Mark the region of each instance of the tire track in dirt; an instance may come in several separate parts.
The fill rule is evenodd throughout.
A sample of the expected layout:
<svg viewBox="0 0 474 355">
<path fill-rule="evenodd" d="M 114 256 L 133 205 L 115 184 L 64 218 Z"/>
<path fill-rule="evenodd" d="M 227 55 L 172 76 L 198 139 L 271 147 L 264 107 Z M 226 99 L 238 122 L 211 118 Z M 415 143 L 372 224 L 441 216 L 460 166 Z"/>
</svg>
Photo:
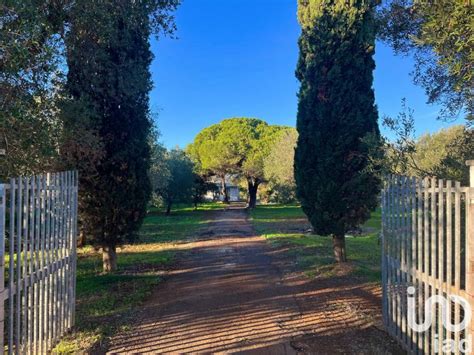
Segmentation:
<svg viewBox="0 0 474 355">
<path fill-rule="evenodd" d="M 238 206 L 222 211 L 213 212 L 213 219 L 205 229 L 199 233 L 200 239 L 191 241 L 191 252 L 181 257 L 168 279 L 155 290 L 150 300 L 137 314 L 135 321 L 130 330 L 114 337 L 109 344 L 109 353 L 141 353 L 240 352 L 278 354 L 313 353 L 323 354 L 346 353 L 397 353 L 399 349 L 384 332 L 377 328 L 380 296 L 374 295 L 373 290 L 344 279 L 333 279 L 321 282 L 310 281 L 301 275 L 284 275 L 281 271 L 286 257 L 278 250 L 271 248 L 262 237 L 256 235 L 244 208 Z"/>
</svg>

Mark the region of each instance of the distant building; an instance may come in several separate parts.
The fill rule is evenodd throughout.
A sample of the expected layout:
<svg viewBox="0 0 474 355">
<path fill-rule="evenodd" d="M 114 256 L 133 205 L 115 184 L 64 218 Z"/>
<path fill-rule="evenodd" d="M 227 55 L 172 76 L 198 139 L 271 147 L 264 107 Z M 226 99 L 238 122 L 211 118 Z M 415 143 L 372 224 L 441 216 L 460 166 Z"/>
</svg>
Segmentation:
<svg viewBox="0 0 474 355">
<path fill-rule="evenodd" d="M 226 187 L 230 202 L 236 202 L 240 200 L 240 191 L 238 186 L 232 185 Z M 223 196 L 222 197 L 223 199 Z"/>
<path fill-rule="evenodd" d="M 209 180 L 216 185 L 216 189 L 213 191 L 208 191 L 204 197 L 207 201 L 224 201 L 224 196 L 221 192 L 222 183 L 220 177 L 214 176 Z M 235 202 L 240 201 L 240 188 L 231 181 L 236 177 L 230 175 L 226 175 L 225 182 L 226 180 L 226 188 L 230 203 L 231 202 Z"/>
</svg>

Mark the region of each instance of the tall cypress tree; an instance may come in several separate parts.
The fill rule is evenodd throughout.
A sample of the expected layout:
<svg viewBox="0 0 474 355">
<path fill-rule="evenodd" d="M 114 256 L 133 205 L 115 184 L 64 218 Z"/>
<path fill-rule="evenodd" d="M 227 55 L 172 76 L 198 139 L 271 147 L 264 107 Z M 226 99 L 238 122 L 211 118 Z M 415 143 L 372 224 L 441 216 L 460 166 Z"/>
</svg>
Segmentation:
<svg viewBox="0 0 474 355">
<path fill-rule="evenodd" d="M 379 138 L 378 117 L 372 85 L 375 65 L 373 58 L 375 37 L 372 0 L 299 0 L 298 16 L 302 31 L 299 41 L 300 54 L 296 75 L 301 84 L 299 95 L 297 126 L 299 135 L 295 156 L 295 177 L 297 185 L 297 193 L 303 208 L 317 234 L 332 235 L 334 252 L 336 261 L 346 261 L 345 233 L 357 227 L 369 218 L 371 210 L 377 206 L 377 197 L 380 187 L 380 181 L 369 166 L 369 147 Z"/>
<path fill-rule="evenodd" d="M 68 74 L 62 113 L 65 131 L 62 153 L 69 165 L 79 168 L 81 231 L 90 242 L 103 250 L 103 271 L 112 271 L 116 269 L 116 247 L 134 239 L 144 217 L 151 189 L 148 173 L 150 162 L 149 140 L 151 125 L 149 117 L 149 92 L 152 86 L 149 68 L 152 58 L 149 41 L 153 26 L 166 27 L 167 21 L 162 14 L 176 5 L 177 1 L 132 1 L 128 0 L 112 1 L 93 1 L 77 0 L 71 12 L 69 31 L 66 39 Z M 153 13 L 158 13 L 158 17 L 152 17 Z"/>
</svg>

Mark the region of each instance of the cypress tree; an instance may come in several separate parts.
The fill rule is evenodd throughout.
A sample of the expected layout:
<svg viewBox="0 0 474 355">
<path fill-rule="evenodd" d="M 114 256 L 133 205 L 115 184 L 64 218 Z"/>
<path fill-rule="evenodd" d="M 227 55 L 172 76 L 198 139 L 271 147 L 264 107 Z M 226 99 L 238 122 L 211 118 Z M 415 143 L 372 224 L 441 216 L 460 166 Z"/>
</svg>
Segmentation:
<svg viewBox="0 0 474 355">
<path fill-rule="evenodd" d="M 370 142 L 377 142 L 380 135 L 377 121 L 378 117 L 372 85 L 375 65 L 373 58 L 375 40 L 372 0 L 299 0 L 298 17 L 302 30 L 299 42 L 300 53 L 296 75 L 301 84 L 299 95 L 297 129 L 299 134 L 295 156 L 295 176 L 298 196 L 316 234 L 332 236 L 335 259 L 340 262 L 346 261 L 345 233 L 357 227 L 370 217 L 370 213 L 377 205 L 377 197 L 380 187 L 380 180 L 369 166 L 369 152 L 373 146 Z"/>
<path fill-rule="evenodd" d="M 69 166 L 79 168 L 81 232 L 90 243 L 103 250 L 103 271 L 112 271 L 116 269 L 116 247 L 135 238 L 144 217 L 151 190 L 148 172 L 150 164 L 149 138 L 151 131 L 151 123 L 149 117 L 149 92 L 152 86 L 149 68 L 152 58 L 149 41 L 152 28 L 160 24 L 153 23 L 157 18 L 152 16 L 153 12 L 166 10 L 176 5 L 177 1 L 118 1 L 110 2 L 77 0 L 71 13 L 69 31 L 66 39 L 68 71 L 62 113 L 65 130 L 62 153 Z M 164 19 L 158 16 L 158 22 Z"/>
</svg>

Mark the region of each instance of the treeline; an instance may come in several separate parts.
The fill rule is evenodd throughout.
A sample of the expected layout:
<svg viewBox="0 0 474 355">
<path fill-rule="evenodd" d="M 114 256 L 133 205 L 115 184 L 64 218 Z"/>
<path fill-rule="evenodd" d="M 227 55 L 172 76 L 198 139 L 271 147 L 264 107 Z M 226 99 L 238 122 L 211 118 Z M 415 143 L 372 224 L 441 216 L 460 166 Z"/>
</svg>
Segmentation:
<svg viewBox="0 0 474 355">
<path fill-rule="evenodd" d="M 194 163 L 186 152 L 179 148 L 168 150 L 159 144 L 155 143 L 152 149 L 152 162 L 150 172 L 153 193 L 151 202 L 155 207 L 164 208 L 166 214 L 170 215 L 173 204 L 178 203 L 192 203 L 196 207 L 204 201 L 204 197 L 208 192 L 212 192 L 216 190 L 216 186 L 200 175 Z"/>
<path fill-rule="evenodd" d="M 196 206 L 204 200 L 204 196 L 209 194 L 214 198 L 220 196 L 225 203 L 229 202 L 227 181 L 232 180 L 240 189 L 244 190 L 249 208 L 254 208 L 259 197 L 262 202 L 276 202 L 281 203 L 294 202 L 296 198 L 293 165 L 297 134 L 295 128 L 270 125 L 261 120 L 252 118 L 231 118 L 206 128 L 197 135 L 194 141 L 183 150 L 176 148 L 168 150 L 158 143 L 153 144 L 152 162 L 150 174 L 154 193 L 153 204 L 165 208 L 166 214 L 170 213 L 172 205 L 177 202 L 191 202 Z"/>
<path fill-rule="evenodd" d="M 435 177 L 446 180 L 460 181 L 464 186 L 469 186 L 469 168 L 466 164 L 466 160 L 472 160 L 474 153 L 474 130 L 464 125 L 459 124 L 431 133 L 424 134 L 419 137 L 415 137 L 413 113 L 409 110 L 402 112 L 396 120 L 385 118 L 386 124 L 396 137 L 392 140 L 384 139 L 384 153 L 380 162 L 383 168 L 383 174 L 398 174 L 423 178 L 428 177 Z"/>
<path fill-rule="evenodd" d="M 171 34 L 175 29 L 173 14 L 180 0 L 101 1 L 97 0 L 7 0 L 0 5 L 0 181 L 14 176 L 66 169 L 78 169 L 80 178 L 79 211 L 82 239 L 103 250 L 103 267 L 107 271 L 116 269 L 116 247 L 135 239 L 151 197 L 155 195 L 169 212 L 174 202 L 192 199 L 196 204 L 211 187 L 209 176 L 221 177 L 221 193 L 227 196 L 226 176 L 236 177 L 247 192 L 248 206 L 254 207 L 260 190 L 260 200 L 289 201 L 298 198 L 316 233 L 333 236 L 336 260 L 346 260 L 344 234 L 364 222 L 376 205 L 383 174 L 389 172 L 437 176 L 465 181 L 467 177 L 463 159 L 472 158 L 473 85 L 472 32 L 473 7 L 464 1 L 442 0 L 436 2 L 393 0 L 378 5 L 377 1 L 298 0 L 298 19 L 302 28 L 299 44 L 300 53 L 296 73 L 301 85 L 298 97 L 297 133 L 292 128 L 269 125 L 258 119 L 228 119 L 203 130 L 186 150 L 165 150 L 157 144 L 152 123 L 148 96 L 152 85 L 149 66 L 153 57 L 150 48 L 150 37 Z M 409 114 L 402 112 L 399 118 L 386 120 L 387 125 L 396 132 L 396 140 L 384 140 L 379 131 L 373 88 L 374 51 L 376 37 L 391 45 L 397 53 L 415 55 L 414 81 L 425 89 L 429 102 L 442 105 L 441 119 L 465 119 L 466 125 L 415 140 Z"/>
<path fill-rule="evenodd" d="M 294 198 L 293 158 L 296 141 L 296 132 L 294 128 L 272 125 L 256 118 L 232 118 L 203 129 L 196 137 L 193 143 L 187 147 L 187 151 L 191 158 L 195 162 L 198 173 L 205 178 L 216 176 L 220 178 L 222 194 L 225 202 L 229 201 L 226 186 L 226 177 L 231 176 L 242 184 L 247 193 L 247 203 L 249 208 L 255 208 L 257 200 L 257 194 L 261 185 L 266 184 L 268 188 L 267 193 L 263 198 L 280 202 L 289 201 Z"/>
<path fill-rule="evenodd" d="M 179 0 L 103 1 L 75 0 L 56 1 L 14 0 L 0 4 L 1 43 L 0 68 L 0 153 L 0 180 L 13 176 L 66 169 L 79 169 L 79 222 L 82 239 L 103 250 L 103 271 L 111 271 L 116 269 L 116 247 L 134 240 L 144 217 L 152 189 L 150 179 L 152 124 L 148 96 L 152 86 L 149 68 L 153 57 L 150 48 L 150 37 L 174 32 L 173 12 L 178 4 Z"/>
</svg>

